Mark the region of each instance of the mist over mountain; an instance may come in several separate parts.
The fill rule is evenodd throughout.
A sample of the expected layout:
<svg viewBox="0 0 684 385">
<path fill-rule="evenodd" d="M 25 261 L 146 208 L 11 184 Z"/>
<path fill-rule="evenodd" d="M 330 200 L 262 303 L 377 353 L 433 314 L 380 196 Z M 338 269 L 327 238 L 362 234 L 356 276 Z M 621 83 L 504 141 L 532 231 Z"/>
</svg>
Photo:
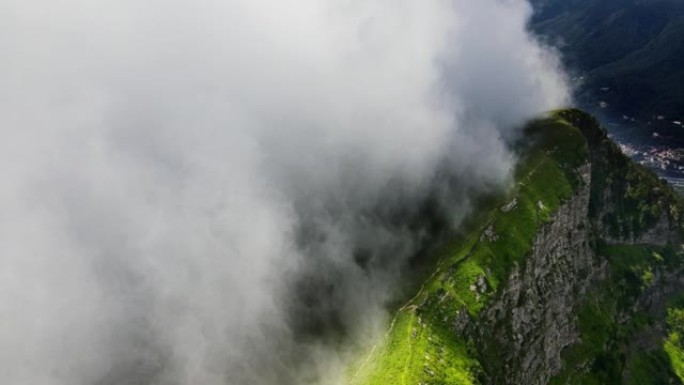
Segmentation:
<svg viewBox="0 0 684 385">
<path fill-rule="evenodd" d="M 386 307 L 402 293 L 407 262 L 435 236 L 434 228 L 454 229 L 471 210 L 474 198 L 509 187 L 516 158 L 509 146 L 529 118 L 569 102 L 566 80 L 554 51 L 543 46 L 525 29 L 532 12 L 527 1 L 468 0 L 391 1 L 378 0 L 282 1 L 87 1 L 33 2 L 7 0 L 0 3 L 0 124 L 3 134 L 0 149 L 0 373 L 3 384 L 206 384 L 343 384 L 352 351 L 384 333 L 389 316 Z"/>
</svg>

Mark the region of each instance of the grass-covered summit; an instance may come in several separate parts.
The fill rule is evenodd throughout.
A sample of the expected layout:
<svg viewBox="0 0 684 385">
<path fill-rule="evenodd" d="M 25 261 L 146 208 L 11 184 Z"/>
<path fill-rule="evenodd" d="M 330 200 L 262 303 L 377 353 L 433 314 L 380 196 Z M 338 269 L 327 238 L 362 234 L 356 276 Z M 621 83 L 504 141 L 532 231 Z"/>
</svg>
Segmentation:
<svg viewBox="0 0 684 385">
<path fill-rule="evenodd" d="M 614 383 L 653 384 L 684 380 L 683 317 L 676 294 L 682 257 L 680 247 L 681 207 L 676 195 L 656 177 L 624 157 L 591 117 L 577 110 L 560 110 L 529 124 L 518 146 L 520 160 L 515 173 L 515 184 L 506 195 L 492 198 L 472 218 L 463 234 L 455 237 L 442 250 L 430 276 L 410 300 L 397 310 L 384 336 L 349 369 L 349 384 L 473 384 Z"/>
</svg>

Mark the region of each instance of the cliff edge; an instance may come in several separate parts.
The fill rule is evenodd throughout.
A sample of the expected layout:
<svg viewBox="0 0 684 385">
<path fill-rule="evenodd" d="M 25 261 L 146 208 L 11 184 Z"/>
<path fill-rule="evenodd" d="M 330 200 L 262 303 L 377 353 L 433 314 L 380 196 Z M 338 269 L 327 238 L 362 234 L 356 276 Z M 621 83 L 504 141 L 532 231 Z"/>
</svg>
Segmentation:
<svg viewBox="0 0 684 385">
<path fill-rule="evenodd" d="M 661 180 L 623 155 L 594 118 L 577 109 L 555 111 L 548 117 L 530 123 L 517 147 L 520 157 L 512 191 L 483 205 L 464 232 L 449 243 L 434 269 L 416 295 L 396 312 L 385 337 L 361 358 L 349 373 L 349 384 L 680 384 L 684 379 L 684 288 L 681 205 L 679 197 Z"/>
</svg>

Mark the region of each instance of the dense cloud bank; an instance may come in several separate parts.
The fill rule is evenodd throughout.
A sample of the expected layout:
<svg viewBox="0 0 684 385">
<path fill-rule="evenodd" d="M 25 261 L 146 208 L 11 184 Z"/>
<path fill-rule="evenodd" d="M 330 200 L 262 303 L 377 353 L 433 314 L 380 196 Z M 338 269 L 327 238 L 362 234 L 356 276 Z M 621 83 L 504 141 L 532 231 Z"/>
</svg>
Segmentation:
<svg viewBox="0 0 684 385">
<path fill-rule="evenodd" d="M 288 384 L 341 382 L 347 348 L 377 335 L 387 317 L 385 305 L 394 298 L 409 258 L 429 239 L 437 221 L 457 227 L 474 195 L 505 185 L 514 160 L 505 145 L 526 118 L 566 102 L 567 92 L 554 55 L 538 45 L 524 30 L 530 6 L 522 0 L 211 0 L 133 1 L 75 0 L 47 1 L 5 0 L 0 3 L 0 171 L 0 376 L 4 384 L 67 385 L 92 384 Z"/>
</svg>

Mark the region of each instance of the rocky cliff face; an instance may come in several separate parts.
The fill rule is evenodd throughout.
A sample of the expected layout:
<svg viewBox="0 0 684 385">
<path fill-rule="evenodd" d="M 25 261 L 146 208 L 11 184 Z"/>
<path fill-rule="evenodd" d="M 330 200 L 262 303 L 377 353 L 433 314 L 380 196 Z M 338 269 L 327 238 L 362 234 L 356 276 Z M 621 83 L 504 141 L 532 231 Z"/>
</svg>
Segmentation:
<svg viewBox="0 0 684 385">
<path fill-rule="evenodd" d="M 620 211 L 619 194 L 624 192 L 603 183 L 595 183 L 598 178 L 604 178 L 609 156 L 622 156 L 604 148 L 608 144 L 595 141 L 589 145 L 593 155 L 588 163 L 577 170 L 582 184 L 537 233 L 529 258 L 513 269 L 503 290 L 481 314 L 477 321 L 470 319 L 468 323 L 456 326 L 456 333 L 465 333 L 477 342 L 484 368 L 483 383 L 498 384 L 547 384 L 567 366 L 561 355 L 566 348 L 582 343 L 578 314 L 587 301 L 586 295 L 597 296 L 596 290 L 615 273 L 606 257 L 597 252 L 597 243 L 614 245 L 647 245 L 664 247 L 676 245 L 679 239 L 679 224 L 669 210 L 674 201 L 660 197 L 655 203 L 662 209 L 640 232 L 634 231 L 624 236 L 614 235 L 604 219 Z M 635 315 L 647 313 L 660 319 L 637 333 L 641 349 L 651 349 L 662 343 L 664 335 L 664 314 L 668 299 L 682 292 L 684 285 L 684 276 L 679 268 L 670 271 L 658 270 L 649 286 L 631 300 L 631 305 L 617 312 L 619 325 L 629 324 Z M 575 123 L 581 127 L 590 141 L 597 138 L 606 139 L 598 127 L 583 114 L 574 111 Z M 572 370 L 590 371 L 591 359 Z M 631 164 L 623 163 L 624 169 L 610 170 L 615 173 L 628 172 Z M 622 347 L 621 356 L 629 355 L 629 347 Z M 598 164 L 599 173 L 592 173 L 592 164 Z M 629 384 L 629 375 L 626 371 L 620 375 Z M 590 214 L 590 207 L 599 208 Z"/>
<path fill-rule="evenodd" d="M 472 324 L 470 333 L 474 335 L 484 356 L 488 358 L 482 362 L 488 375 L 485 382 L 492 383 L 533 384 L 546 384 L 552 375 L 559 372 L 562 367 L 561 350 L 579 340 L 575 310 L 592 283 L 605 276 L 606 264 L 598 260 L 590 245 L 590 225 L 588 219 L 590 164 L 579 169 L 584 184 L 575 196 L 562 205 L 547 224 L 541 228 L 534 241 L 531 254 L 524 263 L 515 267 L 511 273 L 506 286 L 496 300 L 482 313 L 478 322 Z"/>
</svg>

